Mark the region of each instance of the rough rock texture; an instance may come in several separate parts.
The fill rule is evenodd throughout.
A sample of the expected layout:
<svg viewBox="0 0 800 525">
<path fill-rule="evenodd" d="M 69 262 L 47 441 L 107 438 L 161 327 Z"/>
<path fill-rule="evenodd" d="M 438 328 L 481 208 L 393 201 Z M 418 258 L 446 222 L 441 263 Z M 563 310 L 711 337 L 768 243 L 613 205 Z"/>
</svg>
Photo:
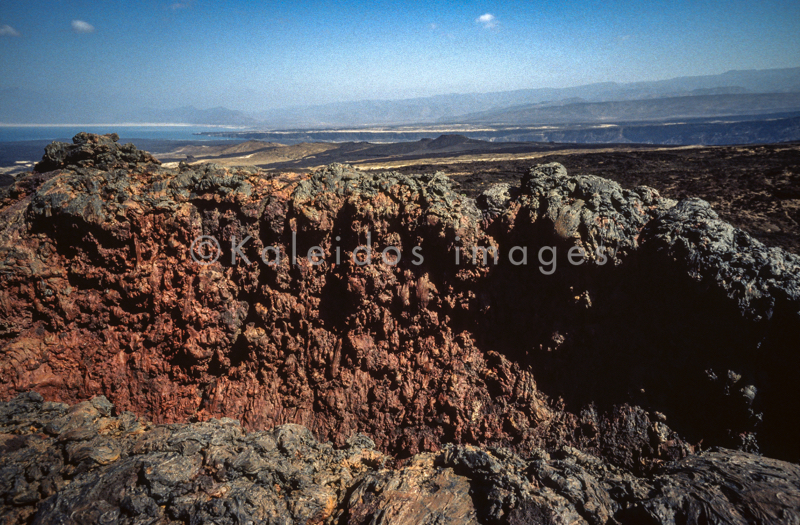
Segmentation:
<svg viewBox="0 0 800 525">
<path fill-rule="evenodd" d="M 132 144 L 119 145 L 119 136 L 114 133 L 107 135 L 98 135 L 86 133 L 80 133 L 73 138 L 73 144 L 54 142 L 45 148 L 45 154 L 42 159 L 34 168 L 38 172 L 42 173 L 64 168 L 68 166 L 91 167 L 106 170 L 117 168 L 134 168 L 139 163 L 148 163 L 161 164 L 158 160 L 147 152 L 139 150 Z"/>
<path fill-rule="evenodd" d="M 244 433 L 238 420 L 224 419 L 185 425 L 155 426 L 129 412 L 113 415 L 114 406 L 101 396 L 70 407 L 62 403 L 44 402 L 40 394 L 30 393 L 0 405 L 0 474 L 0 498 L 4 523 L 217 523 L 221 524 L 250 523 L 288 524 L 333 522 L 342 514 L 342 504 L 347 490 L 364 473 L 389 459 L 373 449 L 374 444 L 365 436 L 354 436 L 346 447 L 337 451 L 329 444 L 319 444 L 305 427 L 289 424 L 264 432 Z"/>
<path fill-rule="evenodd" d="M 305 427 L 289 424 L 266 431 L 246 433 L 236 420 L 224 419 L 190 424 L 154 425 L 128 412 L 120 412 L 103 396 L 71 406 L 46 401 L 32 391 L 0 406 L 0 522 L 7 524 L 169 523 L 360 524 L 497 524 L 566 523 L 582 524 L 633 523 L 673 524 L 680 523 L 744 524 L 796 523 L 800 516 L 800 469 L 797 465 L 723 449 L 692 456 L 671 464 L 645 479 L 568 446 L 550 454 L 540 450 L 526 460 L 503 448 L 486 449 L 450 444 L 438 453 L 421 453 L 397 467 L 364 435 L 354 435 L 341 449 L 317 442 Z"/>
<path fill-rule="evenodd" d="M 441 174 L 364 173 L 336 164 L 307 176 L 266 174 L 253 168 L 191 167 L 163 168 L 144 153 L 105 137 L 81 134 L 70 145 L 51 145 L 38 171 L 19 179 L 2 197 L 0 217 L 0 400 L 34 388 L 48 399 L 76 403 L 103 394 L 118 407 L 161 423 L 229 417 L 256 431 L 290 423 L 305 425 L 317 438 L 342 448 L 357 431 L 369 435 L 380 451 L 404 458 L 451 443 L 503 446 L 523 455 L 570 446 L 640 474 L 709 446 L 724 445 L 795 461 L 800 459 L 800 383 L 794 378 L 799 358 L 798 257 L 763 245 L 721 222 L 695 200 L 676 203 L 643 186 L 630 191 L 599 177 L 567 174 L 560 164 L 534 167 L 519 189 L 495 191 L 476 203 L 451 190 L 449 179 Z M 196 262 L 211 253 L 191 244 L 199 235 L 215 236 L 223 251 L 210 265 Z M 570 249 L 583 249 L 587 260 L 579 266 L 569 262 Z M 365 248 L 353 259 L 350 253 L 369 243 L 372 262 L 364 264 Z"/>
<path fill-rule="evenodd" d="M 515 196 L 519 194 L 518 188 L 511 188 L 509 184 L 504 183 L 494 184 L 480 195 L 476 200 L 476 204 L 483 212 L 484 217 L 486 221 L 491 221 L 503 212 L 513 198 L 512 194 Z"/>
<path fill-rule="evenodd" d="M 561 163 L 570 174 L 589 173 L 615 181 L 625 188 L 634 188 L 644 185 L 654 188 L 663 195 L 678 200 L 699 197 L 709 202 L 723 220 L 743 229 L 765 244 L 800 254 L 800 143 L 785 143 L 712 147 L 666 149 L 614 147 L 598 151 L 552 151 L 537 159 L 540 162 Z M 472 159 L 451 159 L 445 164 L 413 164 L 396 168 L 404 174 L 440 170 L 452 179 L 456 188 L 467 196 L 476 198 L 492 184 L 507 183 L 512 188 L 518 187 L 534 161 L 530 159 Z"/>
</svg>

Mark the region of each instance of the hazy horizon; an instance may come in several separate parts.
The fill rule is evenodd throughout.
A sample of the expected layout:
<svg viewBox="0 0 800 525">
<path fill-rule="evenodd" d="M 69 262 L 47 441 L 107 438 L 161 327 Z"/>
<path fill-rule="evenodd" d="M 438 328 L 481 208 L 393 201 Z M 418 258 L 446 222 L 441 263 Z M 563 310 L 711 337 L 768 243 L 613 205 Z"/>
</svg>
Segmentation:
<svg viewBox="0 0 800 525">
<path fill-rule="evenodd" d="M 162 109 L 189 106 L 200 108 L 223 107 L 250 112 L 363 100 L 395 100 L 461 93 L 485 93 L 542 88 L 560 88 L 607 82 L 625 83 L 717 74 L 732 70 L 791 68 L 800 65 L 800 6 L 795 2 L 749 2 L 676 4 L 672 3 L 578 3 L 474 2 L 454 4 L 443 2 L 372 3 L 357 5 L 320 1 L 304 4 L 183 1 L 138 2 L 5 2 L 0 14 L 0 90 L 27 105 L 26 94 L 47 100 L 108 107 L 109 112 L 132 106 Z"/>
<path fill-rule="evenodd" d="M 558 87 L 552 86 L 539 86 L 506 90 L 451 92 L 428 95 L 387 97 L 363 98 L 316 103 L 302 103 L 270 108 L 276 110 L 287 110 L 314 107 L 320 107 L 341 104 L 364 102 L 397 102 L 419 100 L 441 97 L 480 95 L 487 95 L 542 90 L 565 90 L 604 85 L 619 85 L 623 86 L 663 82 L 688 78 L 697 78 L 712 77 L 728 73 L 756 71 L 774 71 L 793 70 L 800 69 L 799 65 L 794 67 L 762 69 L 738 70 L 729 70 L 716 74 L 670 77 L 628 82 L 619 82 L 611 80 Z M 162 110 L 180 109 L 189 107 L 200 110 L 226 109 L 251 113 L 270 111 L 265 109 L 260 110 L 249 107 L 240 107 L 221 104 L 215 105 L 205 105 L 188 102 L 177 102 L 172 105 L 158 106 L 143 106 L 141 107 Z M 133 121 L 131 122 L 112 122 L 133 126 L 150 126 L 179 125 L 190 126 L 197 125 L 193 123 L 167 123 L 158 121 L 148 122 Z M 12 123 L 0 122 L 0 126 L 38 126 L 42 125 L 55 126 L 71 126 L 77 123 Z M 226 124 L 216 124 L 213 126 L 230 127 Z M 0 87 L 7 90 L 20 88 Z M 91 125 L 97 125 L 101 124 L 92 121 Z"/>
</svg>

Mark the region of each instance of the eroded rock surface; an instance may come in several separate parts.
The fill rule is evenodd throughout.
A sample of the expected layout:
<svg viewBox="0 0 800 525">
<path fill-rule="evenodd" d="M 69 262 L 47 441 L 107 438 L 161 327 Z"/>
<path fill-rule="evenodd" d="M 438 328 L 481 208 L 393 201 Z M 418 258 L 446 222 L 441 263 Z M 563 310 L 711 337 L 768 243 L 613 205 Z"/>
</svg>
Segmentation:
<svg viewBox="0 0 800 525">
<path fill-rule="evenodd" d="M 708 446 L 723 445 L 795 461 L 800 459 L 800 382 L 798 256 L 768 248 L 720 221 L 700 202 L 667 200 L 647 186 L 629 190 L 599 177 L 567 174 L 562 165 L 534 166 L 520 188 L 497 188 L 477 203 L 455 192 L 443 174 L 366 173 L 335 164 L 308 176 L 208 165 L 165 168 L 131 146 L 119 146 L 113 138 L 81 134 L 69 145 L 52 145 L 36 172 L 17 180 L 2 197 L 0 221 L 0 400 L 35 388 L 47 399 L 75 403 L 103 394 L 119 408 L 163 424 L 230 416 L 252 431 L 290 423 L 304 425 L 319 439 L 341 447 L 358 431 L 371 437 L 380 451 L 402 458 L 440 450 L 444 443 L 501 446 L 523 455 L 572 447 L 639 474 Z M 199 264 L 191 243 L 201 235 L 216 237 L 223 249 L 215 263 Z M 369 244 L 372 262 L 353 259 L 352 251 Z M 570 263 L 570 254 L 585 253 L 583 264 Z"/>
<path fill-rule="evenodd" d="M 364 473 L 389 459 L 373 449 L 375 445 L 365 436 L 354 436 L 346 447 L 337 451 L 329 444 L 319 444 L 305 427 L 289 424 L 264 432 L 245 433 L 237 420 L 224 419 L 192 424 L 156 426 L 128 412 L 113 416 L 113 406 L 103 396 L 70 407 L 62 403 L 44 402 L 40 394 L 30 393 L 0 405 L 1 472 L 0 491 L 6 523 L 249 523 L 293 524 L 333 522 L 339 517 L 347 489 Z"/>
<path fill-rule="evenodd" d="M 339 449 L 316 441 L 307 428 L 289 423 L 267 431 L 247 433 L 236 420 L 224 419 L 188 424 L 155 425 L 129 412 L 120 412 L 103 396 L 73 405 L 45 401 L 32 391 L 0 405 L 0 519 L 5 524 L 169 523 L 268 524 L 498 524 L 563 523 L 586 524 L 675 524 L 679 523 L 750 524 L 795 523 L 800 519 L 800 471 L 797 465 L 721 448 L 666 465 L 651 476 L 641 478 L 573 448 L 564 447 L 551 454 L 539 449 L 527 460 L 504 448 L 481 449 L 470 445 L 446 445 L 440 452 L 418 454 L 400 465 L 374 449 L 374 443 L 364 435 L 354 435 Z"/>
</svg>

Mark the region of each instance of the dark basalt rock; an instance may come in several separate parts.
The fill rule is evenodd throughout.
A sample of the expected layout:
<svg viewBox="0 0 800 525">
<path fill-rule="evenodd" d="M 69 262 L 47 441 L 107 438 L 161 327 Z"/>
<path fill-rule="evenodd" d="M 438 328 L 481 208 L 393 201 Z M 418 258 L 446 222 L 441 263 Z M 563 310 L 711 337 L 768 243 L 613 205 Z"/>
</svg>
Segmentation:
<svg viewBox="0 0 800 525">
<path fill-rule="evenodd" d="M 127 412 L 112 416 L 114 407 L 103 396 L 70 407 L 64 404 L 44 402 L 40 394 L 28 393 L 0 406 L 0 473 L 0 500 L 5 523 L 176 523 L 330 523 L 340 516 L 347 489 L 365 472 L 382 465 L 388 458 L 373 450 L 374 445 L 367 437 L 355 436 L 344 449 L 336 450 L 329 444 L 319 444 L 305 427 L 289 424 L 265 432 L 245 433 L 237 420 L 224 419 L 185 425 L 155 426 Z"/>
<path fill-rule="evenodd" d="M 708 523 L 712 524 L 765 523 L 793 523 L 800 519 L 800 495 L 797 490 L 800 470 L 797 465 L 735 451 L 721 449 L 694 456 L 665 466 L 653 480 L 653 489 L 646 500 L 636 505 L 634 516 L 646 516 L 651 523 Z"/>
<path fill-rule="evenodd" d="M 718 289 L 738 305 L 739 310 L 745 318 L 760 321 L 768 320 L 774 317 L 793 317 L 795 322 L 800 322 L 800 257 L 777 248 L 768 248 L 744 232 L 720 220 L 709 204 L 701 199 L 692 198 L 683 200 L 644 229 L 642 236 L 648 244 L 648 250 L 655 250 L 663 257 L 674 261 L 694 279 Z"/>
<path fill-rule="evenodd" d="M 717 445 L 800 461 L 800 385 L 794 377 L 800 356 L 797 256 L 762 246 L 744 233 L 720 222 L 704 202 L 667 200 L 646 186 L 630 190 L 596 176 L 567 174 L 561 165 L 534 166 L 520 188 L 492 188 L 478 204 L 454 191 L 443 174 L 366 173 L 336 164 L 307 176 L 210 165 L 169 169 L 147 160 L 148 154 L 117 145 L 113 137 L 81 136 L 73 146 L 56 146 L 45 158 L 57 170 L 18 177 L 0 206 L 0 400 L 35 388 L 47 399 L 78 403 L 103 394 L 117 407 L 162 424 L 231 416 L 250 431 L 301 423 L 318 439 L 342 448 L 355 433 L 367 434 L 380 452 L 404 459 L 448 445 L 506 448 L 523 458 L 572 448 L 637 476 L 650 475 L 661 465 Z M 215 237 L 222 247 L 217 260 L 201 265 L 191 243 L 201 235 Z M 520 520 L 548 516 L 542 504 L 518 509 Z M 482 521 L 498 515 L 480 504 L 463 513 Z M 605 503 L 596 519 L 628 509 Z M 578 265 L 569 258 L 582 251 L 586 260 Z M 152 509 L 145 499 L 130 508 Z M 527 247 L 527 265 L 517 263 Z"/>
<path fill-rule="evenodd" d="M 623 189 L 613 181 L 589 175 L 569 176 L 561 164 L 547 164 L 532 168 L 522 181 L 521 206 L 534 221 L 542 221 L 552 228 L 552 233 L 562 240 L 574 240 L 592 260 L 598 259 L 598 252 L 613 254 L 613 264 L 620 264 L 627 255 L 638 248 L 638 236 L 645 224 L 675 205 L 675 201 L 661 197 L 655 190 L 642 186 L 634 190 Z"/>
<path fill-rule="evenodd" d="M 647 291 L 658 290 L 667 307 L 661 317 L 668 327 L 684 327 L 684 333 L 672 331 L 687 342 L 685 348 L 704 363 L 703 373 L 707 384 L 706 395 L 716 400 L 714 410 L 695 409 L 695 416 L 707 418 L 707 435 L 713 434 L 712 427 L 732 429 L 720 419 L 738 420 L 738 434 L 729 430 L 728 439 L 718 438 L 717 442 L 756 451 L 756 437 L 763 453 L 797 461 L 800 456 L 800 445 L 786 437 L 800 435 L 800 421 L 795 417 L 786 415 L 800 412 L 800 394 L 795 377 L 800 362 L 800 257 L 777 248 L 768 248 L 748 234 L 721 221 L 705 200 L 685 199 L 642 229 L 640 259 L 654 277 Z M 671 284 L 673 289 L 665 294 Z"/>
<path fill-rule="evenodd" d="M 73 139 L 73 144 L 54 142 L 45 148 L 45 154 L 41 161 L 35 165 L 34 170 L 41 173 L 69 167 L 94 167 L 98 169 L 107 170 L 115 168 L 131 168 L 140 163 L 146 163 L 161 164 L 158 160 L 149 153 L 139 150 L 132 144 L 118 145 L 119 137 L 116 133 L 104 135 L 98 135 L 86 133 L 79 133 Z"/>
<path fill-rule="evenodd" d="M 641 478 L 568 446 L 550 454 L 540 450 L 526 460 L 503 448 L 482 449 L 471 446 L 447 445 L 440 452 L 419 454 L 397 467 L 388 457 L 374 450 L 374 443 L 363 435 L 353 436 L 341 449 L 317 442 L 305 427 L 289 424 L 264 432 L 245 433 L 237 421 L 225 419 L 197 423 L 156 426 L 127 412 L 118 414 L 104 396 L 72 406 L 45 401 L 32 391 L 0 405 L 0 513 L 5 524 L 86 523 L 326 523 L 415 525 L 421 523 L 460 524 L 586 523 L 590 524 L 763 523 L 791 523 L 800 517 L 800 469 L 795 465 L 723 448 L 666 465 L 651 477 Z"/>
</svg>

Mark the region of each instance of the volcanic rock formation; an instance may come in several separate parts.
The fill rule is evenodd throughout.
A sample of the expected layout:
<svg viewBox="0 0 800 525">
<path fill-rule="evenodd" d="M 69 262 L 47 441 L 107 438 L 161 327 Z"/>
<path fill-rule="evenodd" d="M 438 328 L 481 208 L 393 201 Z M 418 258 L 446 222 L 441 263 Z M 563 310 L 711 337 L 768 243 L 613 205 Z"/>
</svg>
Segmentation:
<svg viewBox="0 0 800 525">
<path fill-rule="evenodd" d="M 481 449 L 470 445 L 446 444 L 440 452 L 419 454 L 400 466 L 374 448 L 373 441 L 357 433 L 339 450 L 316 441 L 304 426 L 286 424 L 267 431 L 245 433 L 238 422 L 227 418 L 200 423 L 157 426 L 129 412 L 120 412 L 103 396 L 71 406 L 46 401 L 38 394 L 30 392 L 0 406 L 0 515 L 7 524 L 170 523 L 266 524 L 337 523 L 352 525 L 486 524 L 727 523 L 795 523 L 800 517 L 800 466 L 725 449 L 694 455 L 660 468 L 651 478 L 640 478 L 571 447 L 562 447 L 550 454 L 539 449 L 527 460 L 504 448 Z"/>
<path fill-rule="evenodd" d="M 496 187 L 475 202 L 453 191 L 447 176 L 362 172 L 335 164 L 311 174 L 267 174 L 254 168 L 224 168 L 211 164 L 168 169 L 131 145 L 119 145 L 116 137 L 79 134 L 72 145 L 53 143 L 35 172 L 19 178 L 0 198 L 0 400 L 34 389 L 49 400 L 76 403 L 104 394 L 118 408 L 163 424 L 231 417 L 251 431 L 292 423 L 306 426 L 316 438 L 342 448 L 358 432 L 368 435 L 380 452 L 400 459 L 441 450 L 444 444 L 504 447 L 523 457 L 570 447 L 638 475 L 717 444 L 791 461 L 800 461 L 800 285 L 800 257 L 765 245 L 720 220 L 706 202 L 692 198 L 677 203 L 644 186 L 631 190 L 592 175 L 570 175 L 558 164 L 533 167 L 520 188 Z"/>
</svg>

